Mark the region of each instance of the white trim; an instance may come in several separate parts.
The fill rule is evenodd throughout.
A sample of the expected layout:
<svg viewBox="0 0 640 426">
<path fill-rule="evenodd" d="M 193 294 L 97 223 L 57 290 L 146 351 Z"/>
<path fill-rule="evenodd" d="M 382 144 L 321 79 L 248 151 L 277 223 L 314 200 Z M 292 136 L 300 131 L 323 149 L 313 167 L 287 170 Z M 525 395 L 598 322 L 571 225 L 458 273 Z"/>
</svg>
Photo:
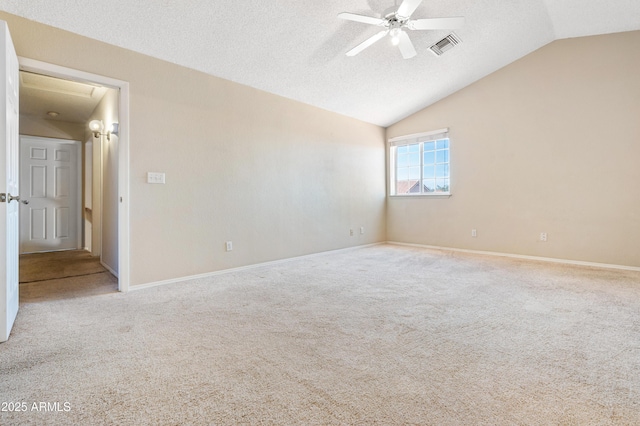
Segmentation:
<svg viewBox="0 0 640 426">
<path fill-rule="evenodd" d="M 84 220 L 84 210 L 82 205 L 83 191 L 82 181 L 83 177 L 83 145 L 81 141 L 72 141 L 76 143 L 77 155 L 77 168 L 78 172 L 76 185 L 77 189 L 77 194 L 78 200 L 77 204 L 78 210 L 77 212 L 78 216 L 77 225 L 77 242 L 76 246 L 81 249 L 83 245 L 83 233 L 82 228 Z"/>
<path fill-rule="evenodd" d="M 100 75 L 69 68 L 24 57 L 18 56 L 20 70 L 37 73 L 45 73 L 44 75 L 68 80 L 71 79 L 75 81 L 90 84 L 97 84 L 116 89 L 121 88 L 123 83 L 127 83 L 123 81 Z"/>
<path fill-rule="evenodd" d="M 405 243 L 393 241 L 387 241 L 388 244 L 439 250 L 459 252 L 486 255 L 504 257 L 519 259 L 540 261 L 581 266 L 632 271 L 640 272 L 640 267 L 592 262 L 553 258 L 526 255 L 522 255 L 498 252 L 485 251 L 466 249 L 437 246 L 409 243 Z"/>
<path fill-rule="evenodd" d="M 119 274 L 115 271 L 109 266 L 107 264 L 103 263 L 101 259 L 100 260 L 100 264 L 106 269 L 113 275 L 114 275 L 117 279 Z"/>
<path fill-rule="evenodd" d="M 129 202 L 130 180 L 130 156 L 129 87 L 129 82 L 121 82 L 120 89 L 118 119 L 119 119 L 118 152 L 119 156 L 118 163 L 118 187 L 119 195 L 118 218 L 118 262 L 119 274 L 116 275 L 119 281 L 119 291 L 124 292 L 129 291 L 130 285 L 130 206 Z"/>
<path fill-rule="evenodd" d="M 429 193 L 401 194 L 389 194 L 390 199 L 391 198 L 424 198 L 450 198 L 453 194 L 449 192 L 450 193 Z"/>
<path fill-rule="evenodd" d="M 254 264 L 233 268 L 220 270 L 212 272 L 187 276 L 132 286 L 128 290 L 133 291 L 142 290 L 159 286 L 192 280 L 200 279 L 222 275 L 256 268 L 281 264 L 296 260 L 300 260 L 318 257 L 324 255 L 350 251 L 367 247 L 386 244 L 383 242 L 374 243 L 332 250 L 305 255 Z"/>
<path fill-rule="evenodd" d="M 389 144 L 390 143 L 400 141 L 408 139 L 430 136 L 438 134 L 447 133 L 449 132 L 449 128 L 444 128 L 442 129 L 426 132 L 412 134 L 400 136 L 388 139 Z"/>
<path fill-rule="evenodd" d="M 128 292 L 130 285 L 130 264 L 129 260 L 130 252 L 130 211 L 129 200 L 130 174 L 129 153 L 130 149 L 129 132 L 129 83 L 124 81 L 36 60 L 18 56 L 21 71 L 22 70 L 79 82 L 98 84 L 107 87 L 119 90 L 119 109 L 118 113 L 119 127 L 119 151 L 118 180 L 119 196 L 122 200 L 118 207 L 118 289 L 122 292 Z"/>
</svg>

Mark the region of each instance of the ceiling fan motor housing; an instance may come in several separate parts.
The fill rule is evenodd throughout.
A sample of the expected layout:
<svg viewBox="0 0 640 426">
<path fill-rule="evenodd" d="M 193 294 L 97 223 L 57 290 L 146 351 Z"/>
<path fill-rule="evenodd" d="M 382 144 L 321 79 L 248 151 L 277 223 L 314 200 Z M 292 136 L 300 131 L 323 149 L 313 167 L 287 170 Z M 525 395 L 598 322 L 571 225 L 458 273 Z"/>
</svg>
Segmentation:
<svg viewBox="0 0 640 426">
<path fill-rule="evenodd" d="M 398 16 L 395 12 L 389 14 L 385 16 L 385 22 L 384 26 L 388 27 L 391 31 L 392 30 L 396 28 L 401 28 L 407 26 L 407 24 L 409 20 L 409 18 L 405 18 Z"/>
</svg>

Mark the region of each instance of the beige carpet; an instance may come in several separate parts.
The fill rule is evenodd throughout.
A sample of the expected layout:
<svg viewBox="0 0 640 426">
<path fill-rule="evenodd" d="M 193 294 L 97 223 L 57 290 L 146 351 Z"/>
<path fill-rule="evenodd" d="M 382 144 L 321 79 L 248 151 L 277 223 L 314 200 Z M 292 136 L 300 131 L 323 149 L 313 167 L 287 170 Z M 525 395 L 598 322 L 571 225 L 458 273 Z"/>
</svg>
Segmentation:
<svg viewBox="0 0 640 426">
<path fill-rule="evenodd" d="M 0 401 L 25 402 L 27 412 L 0 412 L 0 424 L 196 424 L 501 425 L 640 425 L 640 273 L 560 265 L 385 245 L 329 254 L 126 294 L 112 293 L 43 301 L 23 301 L 12 336 L 0 349 Z M 33 411 L 33 402 L 60 403 L 58 412 Z"/>
</svg>

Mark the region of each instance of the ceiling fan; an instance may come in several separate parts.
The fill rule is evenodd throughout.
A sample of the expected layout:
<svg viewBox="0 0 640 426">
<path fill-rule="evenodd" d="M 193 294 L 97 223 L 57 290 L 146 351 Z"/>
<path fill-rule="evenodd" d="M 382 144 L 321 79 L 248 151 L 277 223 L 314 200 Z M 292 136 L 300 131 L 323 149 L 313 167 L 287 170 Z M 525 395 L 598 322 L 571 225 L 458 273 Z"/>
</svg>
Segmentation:
<svg viewBox="0 0 640 426">
<path fill-rule="evenodd" d="M 338 15 L 339 18 L 383 27 L 384 29 L 347 52 L 346 56 L 354 56 L 381 39 L 387 35 L 390 35 L 392 44 L 398 46 L 404 59 L 408 59 L 414 57 L 417 53 L 408 35 L 404 30 L 425 30 L 456 29 L 461 27 L 464 23 L 464 17 L 431 18 L 419 19 L 410 19 L 412 14 L 417 8 L 423 0 L 404 0 L 401 4 L 396 12 L 389 13 L 383 18 L 378 18 L 344 12 Z"/>
</svg>

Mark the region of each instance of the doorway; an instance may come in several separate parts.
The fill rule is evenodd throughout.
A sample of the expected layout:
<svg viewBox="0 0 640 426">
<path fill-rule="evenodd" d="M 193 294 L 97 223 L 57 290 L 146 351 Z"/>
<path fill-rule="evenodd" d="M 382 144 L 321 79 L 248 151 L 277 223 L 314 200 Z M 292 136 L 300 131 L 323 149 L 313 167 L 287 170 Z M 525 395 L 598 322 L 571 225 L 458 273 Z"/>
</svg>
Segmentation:
<svg viewBox="0 0 640 426">
<path fill-rule="evenodd" d="M 75 82 L 96 87 L 102 87 L 115 94 L 112 101 L 113 107 L 96 110 L 94 118 L 109 126 L 113 123 L 118 123 L 118 132 L 111 132 L 101 129 L 95 133 L 87 131 L 88 139 L 82 139 L 86 143 L 90 143 L 94 158 L 110 157 L 110 164 L 104 168 L 102 174 L 93 174 L 101 177 L 93 179 L 92 186 L 100 185 L 100 197 L 92 197 L 92 202 L 88 208 L 85 202 L 83 214 L 86 227 L 88 219 L 92 224 L 90 235 L 93 252 L 99 251 L 103 265 L 118 278 L 118 290 L 125 292 L 129 290 L 129 216 L 128 212 L 129 172 L 129 148 L 128 127 L 129 98 L 128 83 L 102 76 L 71 69 L 26 58 L 19 57 L 20 71 L 57 79 L 63 82 Z M 109 233 L 108 253 L 102 253 L 102 245 L 96 251 L 103 230 Z M 107 224 L 101 222 L 96 224 L 96 216 L 109 216 L 112 220 Z M 109 188 L 102 193 L 103 177 L 105 182 L 110 182 Z M 106 260 L 103 256 L 110 256 Z M 102 168 L 102 163 L 97 164 Z"/>
<path fill-rule="evenodd" d="M 20 216 L 20 254 L 80 249 L 82 245 L 81 199 L 82 187 L 80 160 L 82 148 L 81 141 L 35 136 L 20 135 L 20 191 L 21 197 Z"/>
</svg>

